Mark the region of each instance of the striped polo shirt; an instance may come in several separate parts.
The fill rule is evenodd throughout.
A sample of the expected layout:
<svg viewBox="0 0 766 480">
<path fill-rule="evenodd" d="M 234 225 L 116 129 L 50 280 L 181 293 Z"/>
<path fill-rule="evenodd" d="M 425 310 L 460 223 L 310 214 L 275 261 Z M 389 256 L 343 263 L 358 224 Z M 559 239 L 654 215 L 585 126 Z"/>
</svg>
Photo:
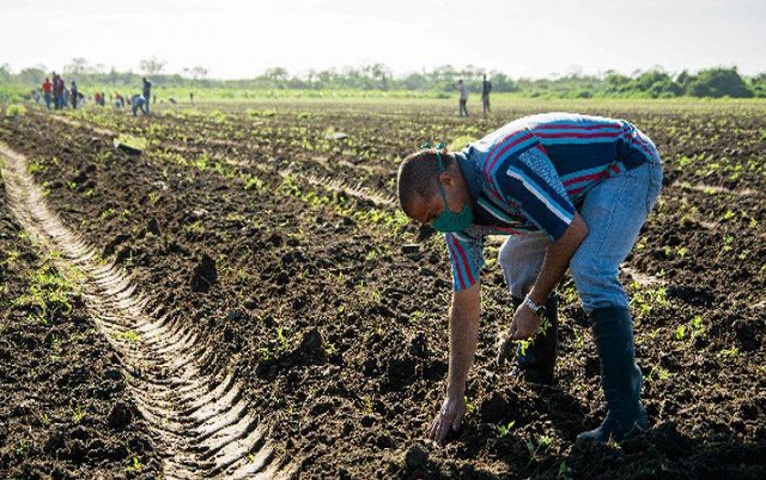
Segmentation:
<svg viewBox="0 0 766 480">
<path fill-rule="evenodd" d="M 554 242 L 564 234 L 588 191 L 601 181 L 651 161 L 660 163 L 658 152 L 652 141 L 627 121 L 594 116 L 565 113 L 550 113 L 519 118 L 455 154 L 474 203 L 474 224 L 460 232 L 445 233 L 445 238 L 452 267 L 454 291 L 470 288 L 478 279 L 483 264 L 482 241 L 485 235 L 516 235 L 543 230 Z"/>
</svg>

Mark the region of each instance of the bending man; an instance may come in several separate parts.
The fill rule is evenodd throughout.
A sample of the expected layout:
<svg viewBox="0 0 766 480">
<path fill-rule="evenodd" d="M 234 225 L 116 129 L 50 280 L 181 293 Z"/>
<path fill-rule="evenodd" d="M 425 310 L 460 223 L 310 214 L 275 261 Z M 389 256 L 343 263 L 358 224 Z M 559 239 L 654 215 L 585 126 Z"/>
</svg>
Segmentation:
<svg viewBox="0 0 766 480">
<path fill-rule="evenodd" d="M 449 430 L 458 428 L 465 410 L 464 393 L 477 342 L 480 311 L 480 270 L 483 264 L 482 240 L 485 235 L 508 235 L 500 251 L 500 262 L 515 308 L 508 332 L 501 339 L 500 353 L 503 357 L 514 341 L 533 338 L 543 322 L 544 328 L 524 354 L 517 357 L 517 368 L 530 382 L 552 382 L 557 348 L 557 326 L 555 288 L 568 266 L 591 322 L 600 359 L 602 383 L 609 412 L 599 428 L 580 434 L 578 438 L 605 442 L 611 437 L 618 441 L 646 428 L 648 421 L 640 399 L 641 373 L 634 359 L 632 323 L 625 291 L 618 279 L 619 266 L 629 253 L 661 190 L 662 168 L 658 151 L 650 139 L 625 120 L 561 113 L 553 113 L 520 118 L 457 153 L 449 153 L 432 149 L 421 150 L 404 159 L 398 173 L 398 194 L 401 208 L 410 218 L 443 232 L 452 265 L 454 291 L 451 304 L 449 368 L 445 400 L 431 427 L 431 438 L 442 444 Z"/>
</svg>

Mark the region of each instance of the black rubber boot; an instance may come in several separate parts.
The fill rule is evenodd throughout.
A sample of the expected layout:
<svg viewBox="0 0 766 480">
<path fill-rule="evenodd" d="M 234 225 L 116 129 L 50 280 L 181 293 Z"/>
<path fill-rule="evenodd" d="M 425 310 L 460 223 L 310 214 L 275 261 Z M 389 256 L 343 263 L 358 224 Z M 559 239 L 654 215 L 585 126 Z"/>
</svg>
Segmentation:
<svg viewBox="0 0 766 480">
<path fill-rule="evenodd" d="M 548 327 L 544 334 L 535 336 L 532 344 L 527 347 L 526 351 L 522 356 L 521 345 L 517 348 L 517 369 L 524 377 L 527 382 L 549 385 L 553 383 L 554 371 L 558 348 L 558 340 L 557 297 L 554 293 L 545 303 L 545 311 L 543 317 L 548 321 Z M 514 309 L 521 305 L 523 299 L 513 298 Z"/>
<path fill-rule="evenodd" d="M 601 443 L 606 443 L 611 438 L 618 442 L 643 431 L 648 427 L 648 419 L 640 400 L 640 394 L 642 382 L 641 372 L 635 361 L 631 314 L 628 309 L 620 307 L 596 309 L 590 315 L 601 366 L 602 385 L 608 409 L 606 417 L 598 428 L 582 433 L 576 437 L 578 441 L 592 440 Z"/>
</svg>

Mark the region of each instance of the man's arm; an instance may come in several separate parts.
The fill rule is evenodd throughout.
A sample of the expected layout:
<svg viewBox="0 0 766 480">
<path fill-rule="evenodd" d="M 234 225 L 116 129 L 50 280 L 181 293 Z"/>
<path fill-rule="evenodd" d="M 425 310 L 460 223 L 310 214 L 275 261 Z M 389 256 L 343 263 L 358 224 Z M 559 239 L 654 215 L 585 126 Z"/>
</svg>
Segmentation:
<svg viewBox="0 0 766 480">
<path fill-rule="evenodd" d="M 477 342 L 480 311 L 480 282 L 477 281 L 473 286 L 468 289 L 453 293 L 452 305 L 450 315 L 450 351 L 447 395 L 463 396 L 465 391 L 467 376 L 473 362 Z"/>
<path fill-rule="evenodd" d="M 430 435 L 431 439 L 442 445 L 450 429 L 455 429 L 459 428 L 465 409 L 465 402 L 464 397 L 468 374 L 473 362 L 477 343 L 480 312 L 480 282 L 478 281 L 470 288 L 453 292 L 449 333 L 450 337 L 449 358 L 449 368 L 445 398 L 441 409 L 435 418 L 431 426 Z"/>
<path fill-rule="evenodd" d="M 572 221 L 563 235 L 548 248 L 540 271 L 537 278 L 528 295 L 535 304 L 543 304 L 548 298 L 564 275 L 570 260 L 588 233 L 588 228 L 580 214 L 576 212 Z M 516 340 L 529 338 L 539 329 L 540 319 L 528 308 L 523 303 L 517 310 L 511 325 L 511 339 Z"/>
<path fill-rule="evenodd" d="M 573 220 L 563 235 L 549 247 L 544 258 L 543 264 L 536 280 L 529 294 L 530 299 L 538 304 L 544 303 L 553 291 L 565 272 L 571 258 L 587 235 L 588 228 L 584 220 L 579 213 L 575 213 Z"/>
</svg>

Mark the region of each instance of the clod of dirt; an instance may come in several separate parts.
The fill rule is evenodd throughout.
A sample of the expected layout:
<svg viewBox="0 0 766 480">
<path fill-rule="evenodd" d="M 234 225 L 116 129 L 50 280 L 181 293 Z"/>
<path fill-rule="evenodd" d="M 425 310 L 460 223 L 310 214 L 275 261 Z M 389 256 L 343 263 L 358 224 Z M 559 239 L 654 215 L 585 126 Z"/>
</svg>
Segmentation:
<svg viewBox="0 0 766 480">
<path fill-rule="evenodd" d="M 282 246 L 283 242 L 283 240 L 282 236 L 278 233 L 274 233 L 268 238 L 268 242 L 272 244 L 274 247 L 278 247 Z"/>
<path fill-rule="evenodd" d="M 667 296 L 677 298 L 685 302 L 695 306 L 708 307 L 712 306 L 715 300 L 714 294 L 704 287 L 692 285 L 671 285 L 667 287 Z"/>
<path fill-rule="evenodd" d="M 422 276 L 429 278 L 432 278 L 436 276 L 436 274 L 434 270 L 427 268 L 423 267 L 419 269 L 418 273 L 421 277 Z"/>
<path fill-rule="evenodd" d="M 172 241 L 166 246 L 165 251 L 169 253 L 173 253 L 180 254 L 184 256 L 190 255 L 189 250 L 175 241 Z"/>
<path fill-rule="evenodd" d="M 46 453 L 51 454 L 64 450 L 66 447 L 66 440 L 64 435 L 59 431 L 53 431 L 49 436 L 45 443 L 43 449 Z"/>
<path fill-rule="evenodd" d="M 147 227 L 148 231 L 152 233 L 152 234 L 156 236 L 160 236 L 161 232 L 160 230 L 158 221 L 153 218 L 149 220 Z"/>
<path fill-rule="evenodd" d="M 430 238 L 437 231 L 428 225 L 422 225 L 419 229 L 417 238 L 417 242 L 421 243 Z"/>
<path fill-rule="evenodd" d="M 311 408 L 310 413 L 312 418 L 320 416 L 329 411 L 335 406 L 332 402 L 321 402 Z"/>
<path fill-rule="evenodd" d="M 327 355 L 323 347 L 323 339 L 320 332 L 316 329 L 312 329 L 303 335 L 301 343 L 295 353 L 305 363 L 321 364 L 325 363 Z"/>
<path fill-rule="evenodd" d="M 73 182 L 77 184 L 81 184 L 87 181 L 88 179 L 87 173 L 84 171 L 80 171 L 72 180 Z"/>
<path fill-rule="evenodd" d="M 130 234 L 120 233 L 108 244 L 104 247 L 103 252 L 103 256 L 108 256 L 112 255 L 115 251 L 117 247 L 129 239 L 130 239 Z"/>
<path fill-rule="evenodd" d="M 89 440 L 91 437 L 91 432 L 86 428 L 82 425 L 78 425 L 74 428 L 69 431 L 69 437 L 74 439 L 81 440 Z"/>
<path fill-rule="evenodd" d="M 251 297 L 244 301 L 243 305 L 246 309 L 251 310 L 255 309 L 258 305 L 258 301 L 255 297 Z"/>
<path fill-rule="evenodd" d="M 184 222 L 187 223 L 198 221 L 202 219 L 207 216 L 209 212 L 205 209 L 201 208 L 199 209 L 194 209 L 186 213 L 184 218 Z"/>
<path fill-rule="evenodd" d="M 327 354 L 324 349 L 324 342 L 322 336 L 316 329 L 312 329 L 304 334 L 300 344 L 293 349 L 276 358 L 261 361 L 258 366 L 258 374 L 261 376 L 272 376 L 283 370 L 294 366 L 321 365 L 327 363 Z"/>
<path fill-rule="evenodd" d="M 420 252 L 420 246 L 417 244 L 404 244 L 401 248 L 402 253 L 406 255 L 414 255 Z"/>
<path fill-rule="evenodd" d="M 732 325 L 737 340 L 744 351 L 749 352 L 757 350 L 761 343 L 761 339 L 758 337 L 763 337 L 766 331 L 766 326 L 762 319 L 752 318 L 736 320 Z"/>
<path fill-rule="evenodd" d="M 427 341 L 425 335 L 418 335 L 410 341 L 409 348 L 409 354 L 414 357 L 424 359 L 428 357 L 429 351 Z"/>
<path fill-rule="evenodd" d="M 385 388 L 398 389 L 404 387 L 415 373 L 416 367 L 416 362 L 412 358 L 405 356 L 405 357 L 389 359 L 387 363 Z"/>
<path fill-rule="evenodd" d="M 13 415 L 18 417 L 30 415 L 34 410 L 35 405 L 33 400 L 26 399 L 23 401 L 13 409 Z"/>
<path fill-rule="evenodd" d="M 83 183 L 78 185 L 76 189 L 77 193 L 81 193 L 89 189 L 94 189 L 97 185 L 95 181 L 91 179 L 89 179 Z"/>
<path fill-rule="evenodd" d="M 381 434 L 376 438 L 375 443 L 377 447 L 382 449 L 391 448 L 394 446 L 394 442 L 392 438 L 385 434 Z"/>
<path fill-rule="evenodd" d="M 364 376 L 368 377 L 377 375 L 379 372 L 379 368 L 377 360 L 373 358 L 367 358 L 363 363 L 362 368 L 362 372 Z"/>
<path fill-rule="evenodd" d="M 495 391 L 481 406 L 480 410 L 482 421 L 488 423 L 499 423 L 505 420 L 510 412 L 510 405 L 506 397 L 502 393 Z"/>
<path fill-rule="evenodd" d="M 197 292 L 206 293 L 212 285 L 216 283 L 217 279 L 217 273 L 215 261 L 206 254 L 204 254 L 200 262 L 196 265 L 192 276 L 191 287 L 193 292 Z"/>
<path fill-rule="evenodd" d="M 119 401 L 114 406 L 108 417 L 108 423 L 111 428 L 118 430 L 124 429 L 126 427 L 133 421 L 135 415 L 133 406 L 123 401 Z"/>
<path fill-rule="evenodd" d="M 281 271 L 277 276 L 275 280 L 276 285 L 281 285 L 279 286 L 286 285 L 290 280 L 290 276 L 287 272 L 283 271 Z"/>
<path fill-rule="evenodd" d="M 137 146 L 130 145 L 123 143 L 118 139 L 114 139 L 114 147 L 127 153 L 131 155 L 139 155 L 142 153 L 142 149 Z"/>
<path fill-rule="evenodd" d="M 428 453 L 422 445 L 415 443 L 404 453 L 404 464 L 408 470 L 416 470 L 421 468 L 428 462 Z"/>
</svg>

